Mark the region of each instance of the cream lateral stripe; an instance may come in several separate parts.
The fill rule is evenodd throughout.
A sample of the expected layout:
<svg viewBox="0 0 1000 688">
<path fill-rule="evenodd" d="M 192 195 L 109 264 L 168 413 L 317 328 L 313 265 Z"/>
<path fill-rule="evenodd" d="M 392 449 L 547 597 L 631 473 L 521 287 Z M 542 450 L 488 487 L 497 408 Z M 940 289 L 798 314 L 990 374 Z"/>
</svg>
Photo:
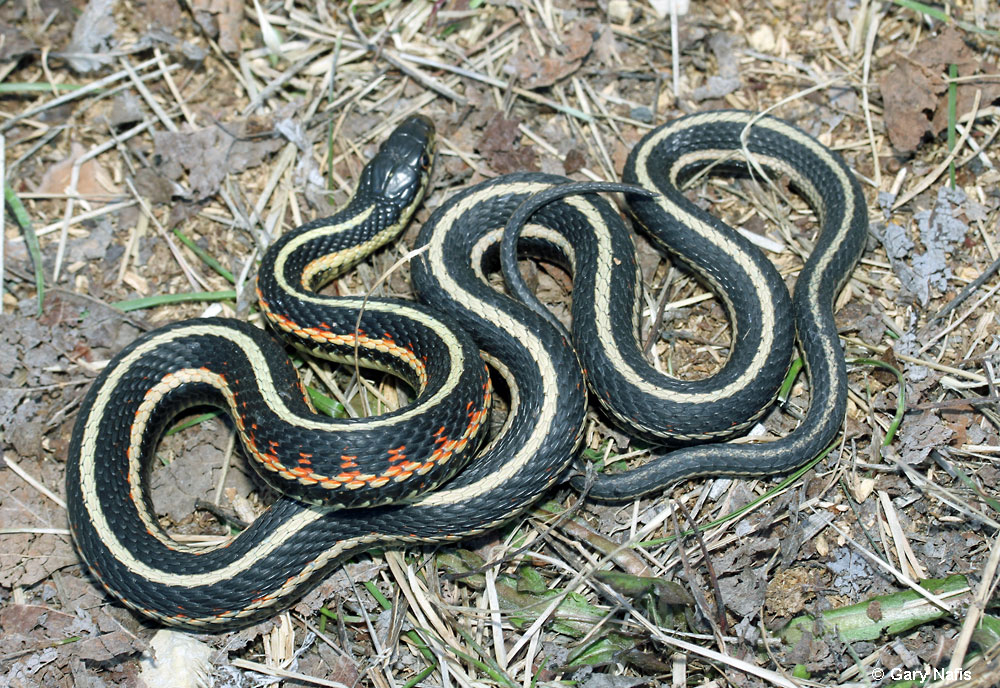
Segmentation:
<svg viewBox="0 0 1000 688">
<path fill-rule="evenodd" d="M 817 216 L 821 219 L 826 216 L 826 207 L 822 197 L 811 180 L 799 170 L 783 159 L 755 152 L 754 157 L 757 161 L 762 161 L 762 166 L 770 168 L 785 174 L 794 180 L 808 200 L 816 209 Z M 724 149 L 706 149 L 699 151 L 685 154 L 678 157 L 676 163 L 670 171 L 672 185 L 678 186 L 677 179 L 682 169 L 699 162 L 719 160 L 735 151 Z"/>
<path fill-rule="evenodd" d="M 205 553 L 221 546 L 207 547 L 193 546 L 178 542 L 169 537 L 159 525 L 158 521 L 149 511 L 143 498 L 143 485 L 140 449 L 143 438 L 147 430 L 147 424 L 153 412 L 169 391 L 183 385 L 198 382 L 210 385 L 222 393 L 236 422 L 241 435 L 244 429 L 236 408 L 235 399 L 224 377 L 218 374 L 200 368 L 185 368 L 166 375 L 147 392 L 138 410 L 130 431 L 130 441 L 127 453 L 129 461 L 129 485 L 132 501 L 136 506 L 138 514 L 150 533 L 166 547 L 176 551 Z M 263 466 L 265 458 L 254 447 L 246 447 Z"/>
<path fill-rule="evenodd" d="M 95 466 L 96 456 L 93 444 L 95 433 L 88 423 L 81 449 L 80 461 L 81 489 L 86 510 L 92 519 L 92 524 L 99 538 L 111 552 L 113 556 L 132 572 L 154 583 L 185 588 L 211 585 L 245 572 L 259 560 L 273 552 L 303 528 L 331 510 L 315 508 L 302 512 L 287 520 L 264 540 L 241 557 L 235 559 L 224 567 L 197 574 L 173 574 L 151 566 L 133 556 L 130 550 L 123 544 L 106 518 L 100 502 L 95 481 Z"/>
<path fill-rule="evenodd" d="M 167 375 L 147 391 L 130 429 L 130 441 L 127 451 L 129 488 L 132 501 L 140 518 L 145 525 L 148 532 L 165 546 L 176 551 L 202 553 L 216 549 L 223 545 L 217 545 L 210 547 L 194 546 L 175 541 L 164 532 L 155 516 L 148 511 L 147 501 L 143 496 L 142 464 L 140 454 L 142 439 L 146 432 L 148 422 L 155 408 L 169 391 L 183 384 L 199 381 L 207 383 L 218 389 L 223 389 L 226 385 L 219 375 L 201 369 L 186 368 Z"/>
<path fill-rule="evenodd" d="M 526 224 L 520 233 L 520 237 L 538 239 L 542 239 L 558 247 L 570 262 L 573 270 L 575 270 L 576 262 L 575 252 L 571 243 L 560 233 L 538 224 Z M 502 239 L 504 228 L 498 228 L 485 234 L 474 244 L 470 253 L 472 267 L 478 279 L 488 286 L 488 277 L 482 273 L 482 257 L 491 247 L 500 243 Z"/>
<path fill-rule="evenodd" d="M 651 385 L 632 367 L 627 364 L 613 345 L 605 347 L 605 353 L 626 380 L 648 394 L 660 399 L 682 403 L 702 403 L 729 396 L 751 384 L 758 376 L 774 344 L 773 332 L 775 328 L 773 317 L 774 307 L 765 277 L 745 253 L 738 248 L 731 238 L 671 202 L 665 196 L 661 195 L 653 199 L 664 211 L 713 244 L 744 270 L 754 285 L 758 298 L 761 302 L 762 322 L 762 341 L 750 363 L 742 375 L 724 388 L 704 393 L 681 393 Z M 646 142 L 637 154 L 635 169 L 641 185 L 652 190 L 657 187 L 648 172 L 648 155 L 666 137 L 677 133 L 680 128 L 668 127 L 658 135 Z M 599 302 L 595 302 L 595 310 L 600 314 L 598 318 L 599 339 L 603 342 L 610 341 L 603 333 L 610 333 L 607 315 L 608 297 L 607 293 L 598 293 Z M 731 322 L 735 322 L 732 305 L 727 299 L 721 298 L 730 315 Z M 698 272 L 717 290 L 719 285 L 708 276 Z M 671 180 L 675 178 L 676 164 L 669 174 Z M 732 337 L 734 342 L 742 333 L 734 332 Z M 704 118 L 694 118 L 697 124 Z M 603 252 L 598 255 L 608 255 Z"/>
<path fill-rule="evenodd" d="M 185 587 L 208 585 L 245 571 L 257 560 L 266 556 L 304 527 L 330 510 L 313 509 L 299 514 L 285 523 L 251 551 L 221 569 L 197 575 L 171 574 L 149 566 L 135 558 L 117 537 L 107 520 L 100 505 L 95 478 L 96 449 L 100 417 L 90 417 L 87 422 L 81 444 L 80 472 L 81 476 L 81 491 L 99 537 L 131 571 L 154 582 Z M 314 429 L 328 429 L 335 423 L 311 423 L 295 416 L 287 409 L 276 390 L 263 354 L 253 340 L 238 331 L 206 325 L 196 325 L 172 331 L 146 341 L 120 362 L 117 370 L 129 370 L 138 358 L 171 341 L 189 336 L 218 336 L 228 339 L 244 351 L 252 367 L 263 397 L 270 410 L 287 422 Z M 92 408 L 107 410 L 117 378 L 113 375 L 104 381 Z M 399 416 L 390 419 L 377 419 L 352 425 L 350 429 L 368 429 L 398 422 Z M 439 402 L 455 384 L 451 379 L 456 369 L 454 360 L 449 382 L 434 399 Z M 451 351 L 461 352 L 457 344 Z M 404 417 L 417 412 L 411 409 Z M 139 457 L 135 456 L 129 462 L 138 461 Z M 130 474 L 134 467 L 130 465 Z"/>
<path fill-rule="evenodd" d="M 508 433 L 513 423 L 513 419 L 517 416 L 520 403 L 520 393 L 517 386 L 516 378 L 505 364 L 495 357 L 482 353 L 485 362 L 496 370 L 499 375 L 506 381 L 510 396 L 509 405 L 509 410 L 503 424 L 498 432 L 484 444 L 478 454 L 482 455 L 493 450 L 497 442 Z"/>
<path fill-rule="evenodd" d="M 150 566 L 134 557 L 122 543 L 106 518 L 101 504 L 96 481 L 97 441 L 101 416 L 90 416 L 87 421 L 81 443 L 80 460 L 80 486 L 86 510 L 100 539 L 112 552 L 113 556 L 134 573 L 156 583 L 184 587 L 210 585 L 243 572 L 261 558 L 267 556 L 302 528 L 328 512 L 328 509 L 312 509 L 298 514 L 284 523 L 266 539 L 244 555 L 222 568 L 200 574 L 172 574 Z M 128 370 L 133 364 L 136 357 L 165 342 L 176 338 L 178 332 L 174 331 L 144 343 L 123 360 L 119 370 Z M 92 408 L 108 410 L 110 397 L 118 380 L 113 374 L 103 382 Z M 234 331 L 226 330 L 226 335 L 235 335 L 243 339 L 248 357 L 254 366 L 263 365 L 262 357 L 252 340 Z M 221 328 L 203 326 L 181 330 L 180 334 L 191 334 L 193 329 L 202 334 L 219 334 Z M 139 460 L 139 456 L 129 456 L 130 478 Z M 254 351 L 259 359 L 254 361 Z"/>
<path fill-rule="evenodd" d="M 845 199 L 844 216 L 831 242 L 831 246 L 839 246 L 849 231 L 858 200 L 846 171 L 832 159 L 829 153 L 810 138 L 804 136 L 796 130 L 775 120 L 767 119 L 754 124 L 754 126 L 765 126 L 795 141 L 825 162 L 838 179 L 841 188 L 845 190 Z M 821 256 L 816 264 L 816 268 L 810 275 L 810 279 L 805 286 L 807 302 L 811 317 L 818 322 L 824 318 L 824 309 L 820 301 L 820 286 L 834 256 L 837 252 L 831 249 Z M 833 342 L 823 339 L 821 343 L 824 358 L 828 361 L 832 362 L 842 355 L 840 351 L 835 349 Z"/>
<path fill-rule="evenodd" d="M 650 383 L 644 375 L 654 375 L 660 379 L 671 379 L 648 366 L 642 371 L 637 370 L 624 359 L 615 344 L 610 319 L 610 279 L 596 279 L 594 307 L 599 341 L 612 369 L 617 371 L 628 383 L 642 393 L 661 400 L 679 403 L 702 403 L 714 401 L 730 396 L 745 388 L 757 378 L 773 347 L 773 332 L 775 324 L 770 316 L 773 311 L 764 276 L 757 270 L 755 265 L 744 259 L 743 251 L 738 251 L 733 243 L 720 236 L 717 231 L 659 197 L 659 202 L 669 212 L 691 227 L 698 227 L 701 234 L 709 236 L 720 250 L 724 251 L 750 275 L 756 288 L 757 295 L 763 304 L 762 341 L 749 365 L 742 375 L 724 387 L 706 392 L 693 393 L 664 388 Z M 599 246 L 598 274 L 610 275 L 612 269 L 610 237 L 604 232 L 598 236 Z M 600 222 L 598 214 L 592 207 L 588 208 L 579 208 L 592 222 Z M 721 298 L 731 312 L 732 308 L 726 299 Z"/>
<path fill-rule="evenodd" d="M 95 479 L 96 446 L 98 419 L 90 418 L 81 443 L 81 489 L 86 507 L 99 537 L 128 570 L 154 583 L 182 587 L 198 587 L 226 580 L 246 571 L 255 562 L 267 556 L 329 510 L 314 508 L 298 514 L 284 523 L 250 551 L 221 568 L 200 574 L 172 574 L 152 567 L 136 559 L 117 537 L 101 510 Z M 526 465 L 551 427 L 556 404 L 543 409 L 531 442 L 520 450 L 502 470 L 466 487 L 436 492 L 417 502 L 413 506 L 433 506 L 459 503 L 486 492 L 508 480 Z M 195 326 L 169 332 L 144 342 L 119 363 L 119 369 L 126 370 L 132 366 L 136 359 L 149 351 L 175 339 L 192 335 L 214 335 L 228 338 L 244 350 L 252 366 L 268 406 L 280 416 L 269 397 L 277 397 L 262 353 L 251 339 L 239 332 L 206 326 Z M 526 343 L 527 349 L 535 358 L 547 389 L 557 389 L 552 361 L 536 338 Z M 92 408 L 107 409 L 115 379 L 112 375 L 101 388 Z M 329 562 L 342 551 L 358 542 L 348 540 L 339 542 L 320 558 Z M 497 309 L 489 307 L 480 309 L 491 313 L 500 326 L 513 327 L 512 319 Z M 441 244 L 432 247 L 431 259 L 441 261 Z M 460 293 L 457 283 L 452 282 L 450 293 Z M 277 406 L 291 416 L 278 397 Z M 300 573 L 299 578 L 315 569 L 315 565 Z M 418 311 L 416 320 L 427 322 Z M 455 208 L 463 213 L 468 206 Z"/>
<path fill-rule="evenodd" d="M 459 342 L 448 328 L 442 327 L 440 322 L 429 317 L 425 312 L 396 303 L 389 305 L 370 299 L 364 307 L 367 312 L 387 313 L 409 319 L 436 333 L 443 341 L 451 356 L 449 375 L 443 388 L 424 402 L 419 402 L 402 414 L 386 422 L 394 424 L 441 402 L 458 383 L 465 365 Z M 344 232 L 367 220 L 374 208 L 370 205 L 365 211 L 338 225 L 320 227 L 297 236 L 284 247 L 275 260 L 274 276 L 280 288 L 300 301 L 331 307 L 340 307 L 336 297 L 326 297 L 289 285 L 284 276 L 284 267 L 289 255 L 300 246 L 314 240 L 319 236 Z M 399 231 L 391 227 L 362 245 L 366 247 L 378 244 L 376 239 L 384 243 L 386 235 Z M 354 363 L 353 357 L 339 362 Z M 322 356 L 330 360 L 338 361 L 336 357 Z M 381 426 L 377 424 L 362 426 L 372 428 Z M 351 249 L 350 253 L 356 257 L 355 249 Z M 382 370 L 379 366 L 365 365 Z"/>
<path fill-rule="evenodd" d="M 289 241 L 275 259 L 274 276 L 282 290 L 298 294 L 304 290 L 288 284 L 285 278 L 285 264 L 289 255 L 303 245 L 315 240 L 319 237 L 340 234 L 351 230 L 367 221 L 374 209 L 374 205 L 369 205 L 365 210 L 337 225 L 324 225 L 302 233 Z M 353 254 L 355 246 L 346 252 Z M 334 253 L 332 256 L 338 256 L 345 252 Z M 374 236 L 369 242 L 374 241 Z"/>
<path fill-rule="evenodd" d="M 543 405 L 528 443 L 517 450 L 511 460 L 505 463 L 500 470 L 469 485 L 432 493 L 415 503 L 419 506 L 438 506 L 457 503 L 485 494 L 509 480 L 527 465 L 551 429 L 562 395 L 558 385 L 553 362 L 541 342 L 525 329 L 521 329 L 525 336 L 521 343 L 534 359 L 541 375 L 543 387 L 553 392 L 553 401 Z M 442 288 L 452 298 L 464 304 L 467 309 L 511 332 L 515 331 L 516 323 L 509 315 L 492 305 L 480 302 L 474 295 L 462 289 L 443 265 L 443 248 L 448 232 L 436 232 L 432 238 L 426 259 L 435 265 L 433 273 L 441 275 Z M 504 193 L 513 195 L 522 194 L 530 195 L 549 188 L 548 184 L 520 182 L 509 184 L 494 185 L 477 193 L 472 193 L 454 205 L 440 221 L 447 227 L 453 226 L 456 220 L 480 202 Z"/>
<path fill-rule="evenodd" d="M 605 354 L 631 385 L 656 398 L 681 403 L 702 403 L 729 396 L 753 383 L 773 346 L 773 309 L 769 291 L 761 286 L 765 283 L 764 277 L 731 240 L 712 227 L 660 196 L 655 200 L 664 210 L 709 240 L 747 271 L 756 287 L 763 306 L 762 341 L 750 365 L 742 375 L 724 388 L 705 393 L 681 393 L 648 384 L 643 376 L 625 361 L 611 339 L 609 296 L 606 280 L 598 280 L 598 291 L 595 295 L 595 310 L 597 314 L 599 341 L 606 343 Z M 768 155 L 754 154 L 765 165 L 791 176 L 815 207 L 822 224 L 826 210 L 821 196 L 811 181 L 786 161 Z M 669 180 L 676 186 L 678 173 L 685 167 L 704 160 L 718 160 L 730 155 L 740 149 L 705 149 L 680 156 L 669 171 Z M 666 129 L 648 142 L 638 154 L 635 167 L 641 183 L 649 188 L 656 188 L 647 172 L 649 152 L 665 138 L 676 134 L 687 126 Z M 840 177 L 843 184 L 847 185 L 842 169 L 816 144 L 807 147 Z M 788 126 L 774 126 L 776 131 L 804 146 L 812 141 Z M 682 121 L 689 126 L 703 126 L 706 120 L 744 122 L 750 119 L 744 115 L 730 118 L 708 117 Z M 849 227 L 849 220 L 853 213 L 852 199 L 848 199 L 848 211 L 837 230 L 836 243 Z M 610 245 L 602 241 L 600 256 L 610 256 Z M 774 120 L 761 120 L 753 126 L 772 125 Z M 821 264 L 824 270 L 831 257 L 827 254 Z M 723 297 L 727 309 L 732 315 L 732 305 Z M 598 269 L 611 270 L 605 261 Z M 710 283 L 715 281 L 703 275 Z"/>
<path fill-rule="evenodd" d="M 811 139 L 802 135 L 796 130 L 786 126 L 777 126 L 781 123 L 765 119 L 764 125 L 794 140 L 811 151 L 826 163 L 836 175 L 845 194 L 844 217 L 830 245 L 834 247 L 841 245 L 844 237 L 850 230 L 851 222 L 859 200 L 854 192 L 854 188 L 844 168 L 831 158 L 828 152 Z M 811 278 L 806 285 L 806 295 L 811 317 L 818 322 L 824 318 L 824 309 L 820 301 L 820 286 L 834 256 L 837 251 L 831 250 L 823 254 L 817 262 L 815 270 L 810 274 Z M 824 358 L 832 363 L 843 354 L 835 348 L 835 343 L 824 338 L 821 342 Z M 838 288 L 848 279 L 850 275 L 845 275 Z"/>
<path fill-rule="evenodd" d="M 349 424 L 339 419 L 330 418 L 315 420 L 295 415 L 284 403 L 271 377 L 270 370 L 263 354 L 251 338 L 235 330 L 208 325 L 187 327 L 169 332 L 145 342 L 119 363 L 119 369 L 128 370 L 139 357 L 158 347 L 177 339 L 189 336 L 213 336 L 229 340 L 244 352 L 250 363 L 262 397 L 270 411 L 286 423 L 310 430 L 331 431 L 340 427 L 347 431 L 358 432 L 395 426 L 400 422 L 424 413 L 425 409 L 435 406 L 447 398 L 457 383 L 464 365 L 464 357 L 460 346 L 451 333 L 418 311 L 402 308 L 386 309 L 397 314 L 401 312 L 431 329 L 444 339 L 453 353 L 448 379 L 442 389 L 425 400 L 419 399 L 401 413 L 390 417 L 378 417 L 361 420 L 355 419 Z"/>
<path fill-rule="evenodd" d="M 766 119 L 755 123 L 754 126 L 764 126 L 792 140 L 811 151 L 815 155 L 825 162 L 838 179 L 841 188 L 845 190 L 845 199 L 844 217 L 831 243 L 832 246 L 840 246 L 844 236 L 850 231 L 851 221 L 859 200 L 854 192 L 854 187 L 845 169 L 832 158 L 829 152 L 812 139 L 803 135 L 795 129 L 772 119 Z M 809 301 L 815 313 L 821 310 L 818 300 L 818 286 L 837 251 L 829 251 L 818 260 L 813 283 L 809 285 Z"/>
</svg>

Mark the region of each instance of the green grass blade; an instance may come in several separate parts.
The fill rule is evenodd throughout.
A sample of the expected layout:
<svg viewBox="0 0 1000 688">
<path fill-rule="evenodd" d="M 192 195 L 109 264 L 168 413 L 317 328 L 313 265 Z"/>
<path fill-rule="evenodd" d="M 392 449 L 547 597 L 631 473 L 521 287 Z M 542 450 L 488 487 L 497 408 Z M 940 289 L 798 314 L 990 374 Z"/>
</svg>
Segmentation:
<svg viewBox="0 0 1000 688">
<path fill-rule="evenodd" d="M 948 84 L 947 97 L 948 118 L 947 123 L 947 144 L 949 152 L 953 151 L 956 144 L 957 106 L 957 84 L 955 80 L 958 76 L 958 66 L 955 64 L 949 64 L 949 76 L 950 80 Z M 949 165 L 949 177 L 951 189 L 954 189 L 956 185 L 954 159 Z"/>
<path fill-rule="evenodd" d="M 1000 37 L 1000 32 L 979 27 L 972 23 L 955 19 L 946 12 L 940 9 L 916 0 L 892 0 L 896 5 L 916 12 L 946 24 L 953 23 L 960 28 L 967 31 L 993 37 Z"/>
<path fill-rule="evenodd" d="M 416 631 L 410 630 L 405 632 L 406 637 L 411 641 L 421 654 L 431 664 L 425 670 L 432 671 L 437 668 L 437 663 L 433 653 Z M 372 581 L 367 581 L 363 584 L 367 590 L 376 600 L 381 607 L 386 610 L 392 610 L 392 603 L 386 598 Z"/>
<path fill-rule="evenodd" d="M 307 392 L 314 407 L 317 411 L 331 417 L 346 417 L 346 409 L 340 402 L 328 396 L 311 386 L 307 386 Z"/>
<path fill-rule="evenodd" d="M 840 443 L 840 437 L 814 458 L 789 475 L 773 488 L 765 493 L 755 500 L 740 508 L 726 515 L 708 523 L 700 527 L 700 530 L 707 530 L 742 516 L 782 491 L 792 484 L 813 467 L 828 456 Z M 670 542 L 680 537 L 686 537 L 694 534 L 694 529 L 689 529 L 678 534 L 639 543 L 643 547 L 659 546 Z"/>
<path fill-rule="evenodd" d="M 879 360 L 873 359 L 856 359 L 850 362 L 853 365 L 867 365 L 884 369 L 890 371 L 896 376 L 898 384 L 897 406 L 893 421 L 887 430 L 886 435 L 882 442 L 882 446 L 888 446 L 892 442 L 905 413 L 906 405 L 905 379 L 901 371 L 889 364 Z"/>
<path fill-rule="evenodd" d="M 218 261 L 199 246 L 189 237 L 178 229 L 174 229 L 173 234 L 204 263 L 218 274 L 227 280 L 230 284 L 235 284 L 235 277 L 230 271 L 221 265 Z"/>
<path fill-rule="evenodd" d="M 41 92 L 50 93 L 53 91 L 65 91 L 67 92 L 79 90 L 85 86 L 77 84 L 55 84 L 31 82 L 33 83 L 4 83 L 0 84 L 0 95 L 23 93 L 28 93 Z M 94 92 L 97 93 L 102 92 L 99 90 Z"/>
<path fill-rule="evenodd" d="M 34 230 L 29 216 L 19 198 L 10 186 L 5 183 L 5 200 L 24 236 L 25 242 L 34 267 L 35 282 L 38 301 L 38 315 L 42 315 L 44 299 L 45 286 L 40 247 L 37 236 Z"/>
<path fill-rule="evenodd" d="M 801 357 L 797 357 L 790 365 L 785 377 L 779 389 L 777 399 L 780 404 L 786 404 L 797 376 L 804 366 L 804 361 Z"/>
<path fill-rule="evenodd" d="M 235 290 L 222 290 L 213 292 L 197 292 L 159 295 L 115 302 L 111 305 L 124 312 L 180 303 L 205 301 L 209 302 L 231 300 L 235 300 L 237 296 Z"/>
<path fill-rule="evenodd" d="M 172 427 L 165 432 L 163 436 L 170 436 L 208 420 L 217 417 L 222 414 L 221 409 L 200 414 L 184 421 Z"/>
</svg>

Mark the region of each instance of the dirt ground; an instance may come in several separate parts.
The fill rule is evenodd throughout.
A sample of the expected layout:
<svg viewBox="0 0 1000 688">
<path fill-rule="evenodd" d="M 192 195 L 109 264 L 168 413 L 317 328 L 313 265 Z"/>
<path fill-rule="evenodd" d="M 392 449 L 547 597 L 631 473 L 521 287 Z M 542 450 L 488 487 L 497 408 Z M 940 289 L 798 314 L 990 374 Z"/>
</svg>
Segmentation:
<svg viewBox="0 0 1000 688">
<path fill-rule="evenodd" d="M 1000 619 L 997 612 L 1000 446 L 1000 298 L 1000 158 L 1000 7 L 985 0 L 926 5 L 909 0 L 705 0 L 672 17 L 669 0 L 366 0 L 348 3 L 283 0 L 26 0 L 0 3 L 0 123 L 7 208 L 0 254 L 0 629 L 0 686 L 505 686 L 871 686 L 1000 684 Z M 336 293 L 411 295 L 407 263 L 378 282 L 409 250 L 421 224 L 449 195 L 476 182 L 519 170 L 541 170 L 581 180 L 618 180 L 630 148 L 650 129 L 686 113 L 720 108 L 764 110 L 792 122 L 841 154 L 862 183 L 870 215 L 868 249 L 837 302 L 837 321 L 849 366 L 849 409 L 836 446 L 789 477 L 689 480 L 631 504 L 602 505 L 560 485 L 529 515 L 458 546 L 376 550 L 351 559 L 287 613 L 239 632 L 196 636 L 169 634 L 112 601 L 80 563 L 67 528 L 63 481 L 70 433 L 87 386 L 116 352 L 142 333 L 167 323 L 216 313 L 258 322 L 253 285 L 259 258 L 270 239 L 347 201 L 359 171 L 396 124 L 416 111 L 431 117 L 438 130 L 438 157 L 428 196 L 403 238 L 334 283 Z M 180 540 L 219 543 L 264 510 L 269 498 L 244 462 L 226 418 L 200 415 L 161 442 L 151 480 L 160 523 Z M 641 334 L 662 368 L 682 378 L 703 378 L 722 367 L 731 343 L 724 307 L 692 275 L 636 236 L 645 292 Z M 687 189 L 688 197 L 754 237 L 792 287 L 817 231 L 814 214 L 782 181 L 708 176 Z M 372 373 L 362 386 L 351 369 L 307 361 L 304 380 L 359 412 L 406 397 L 392 378 Z M 593 408 L 583 455 L 618 467 L 645 460 L 648 450 L 616 430 Z M 790 432 L 809 404 L 809 380 L 802 374 L 751 435 L 763 441 Z M 572 280 L 551 264 L 523 265 L 540 298 L 565 317 Z M 183 661 L 162 673 L 170 642 Z"/>
</svg>

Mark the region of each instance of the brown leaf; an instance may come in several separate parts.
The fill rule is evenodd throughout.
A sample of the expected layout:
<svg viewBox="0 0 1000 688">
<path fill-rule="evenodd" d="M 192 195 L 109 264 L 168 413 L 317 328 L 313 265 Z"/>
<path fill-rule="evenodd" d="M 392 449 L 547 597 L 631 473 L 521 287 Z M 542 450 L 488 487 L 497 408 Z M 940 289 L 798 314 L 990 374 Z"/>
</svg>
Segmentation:
<svg viewBox="0 0 1000 688">
<path fill-rule="evenodd" d="M 27 635 L 37 626 L 42 624 L 48 611 L 45 607 L 23 604 L 9 604 L 0 611 L 0 627 L 6 635 L 14 634 Z"/>
<path fill-rule="evenodd" d="M 159 173 L 169 179 L 178 180 L 186 169 L 188 176 L 188 184 L 191 188 L 195 201 L 203 200 L 216 192 L 226 174 L 240 172 L 259 165 L 272 153 L 281 147 L 282 143 L 278 138 L 243 138 L 241 128 L 249 124 L 237 122 L 190 131 L 172 132 L 158 132 L 153 135 L 156 152 L 160 159 Z"/>
<path fill-rule="evenodd" d="M 77 557 L 68 536 L 13 533 L 5 536 L 0 554 L 0 587 L 11 588 L 18 585 L 31 586 L 48 577 L 53 571 L 76 562 Z M 66 528 L 65 513 L 11 470 L 0 470 L 0 528 L 15 530 L 26 528 Z M 47 486 L 58 490 L 63 479 L 55 462 L 23 458 L 18 462 L 23 469 Z"/>
<path fill-rule="evenodd" d="M 930 130 L 930 116 L 937 104 L 938 94 L 943 88 L 943 84 L 925 69 L 910 62 L 901 61 L 892 69 L 883 74 L 880 80 L 880 85 L 884 108 L 884 117 L 890 140 L 897 150 L 904 153 L 916 150 L 923 138 Z"/>
<path fill-rule="evenodd" d="M 565 174 L 570 175 L 585 167 L 587 161 L 585 153 L 580 148 L 573 148 L 566 153 L 563 165 Z"/>
<path fill-rule="evenodd" d="M 500 174 L 527 170 L 534 171 L 538 170 L 538 156 L 534 148 L 518 145 L 521 135 L 519 129 L 520 119 L 507 119 L 498 111 L 486 126 L 476 148 L 484 157 L 490 168 Z"/>
<path fill-rule="evenodd" d="M 17 59 L 24 55 L 38 49 L 37 45 L 31 40 L 25 36 L 19 28 L 5 24 L 0 24 L 0 60 L 5 62 Z"/>
<path fill-rule="evenodd" d="M 959 65 L 971 63 L 972 66 L 978 66 L 977 60 L 972 50 L 964 41 L 962 32 L 953 26 L 948 25 L 937 35 L 921 41 L 913 57 L 916 61 L 929 67 L 934 68 L 953 63 Z"/>
<path fill-rule="evenodd" d="M 92 158 L 81 165 L 77 182 L 76 191 L 83 197 L 97 197 L 121 194 L 120 190 L 114 183 L 110 174 L 96 158 Z M 68 158 L 53 164 L 47 169 L 37 189 L 37 193 L 50 194 L 63 194 L 69 191 L 72 178 L 73 167 L 77 160 L 86 153 L 86 148 L 79 143 L 73 142 Z"/>
<path fill-rule="evenodd" d="M 204 31 L 213 37 L 217 37 L 220 48 L 229 55 L 237 55 L 240 51 L 240 30 L 243 16 L 244 4 L 242 0 L 193 0 L 192 9 L 195 19 Z"/>
<path fill-rule="evenodd" d="M 573 25 L 563 37 L 561 43 L 557 45 L 547 55 L 540 55 L 532 42 L 527 40 L 522 43 L 522 50 L 517 51 L 504 68 L 506 72 L 516 75 L 521 85 L 533 89 L 548 87 L 577 71 L 581 65 L 583 60 L 590 52 L 594 44 L 594 35 L 597 25 L 595 21 L 585 21 Z"/>
<path fill-rule="evenodd" d="M 927 133 L 938 135 L 948 127 L 947 83 L 940 77 L 952 65 L 956 65 L 959 76 L 967 77 L 982 73 L 995 73 L 995 66 L 982 62 L 965 41 L 963 32 L 952 26 L 947 26 L 938 34 L 921 41 L 911 55 L 899 55 L 894 64 L 880 77 L 880 86 L 883 98 L 884 118 L 891 142 L 899 152 L 908 153 L 917 149 Z M 977 89 L 981 92 L 981 104 L 986 105 L 1000 99 L 1000 83 L 985 81 L 957 84 L 957 112 L 961 115 L 971 110 Z"/>
<path fill-rule="evenodd" d="M 142 642 L 124 630 L 117 630 L 84 640 L 74 644 L 74 655 L 82 659 L 87 659 L 95 661 L 107 661 L 119 657 L 144 652 L 146 648 Z"/>
<path fill-rule="evenodd" d="M 948 445 L 955 434 L 934 412 L 926 412 L 916 417 L 908 417 L 907 423 L 903 425 L 900 435 L 902 460 L 910 464 L 919 464 L 935 447 Z"/>
</svg>

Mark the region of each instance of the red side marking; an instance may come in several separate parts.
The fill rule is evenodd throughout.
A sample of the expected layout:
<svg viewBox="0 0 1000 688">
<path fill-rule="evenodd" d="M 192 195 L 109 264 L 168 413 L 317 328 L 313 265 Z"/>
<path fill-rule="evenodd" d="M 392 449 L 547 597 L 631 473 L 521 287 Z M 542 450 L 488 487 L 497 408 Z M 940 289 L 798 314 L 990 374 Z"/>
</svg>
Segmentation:
<svg viewBox="0 0 1000 688">
<path fill-rule="evenodd" d="M 342 468 L 346 469 L 351 468 L 356 468 L 358 465 L 356 461 L 358 455 L 341 455 Z"/>
</svg>

